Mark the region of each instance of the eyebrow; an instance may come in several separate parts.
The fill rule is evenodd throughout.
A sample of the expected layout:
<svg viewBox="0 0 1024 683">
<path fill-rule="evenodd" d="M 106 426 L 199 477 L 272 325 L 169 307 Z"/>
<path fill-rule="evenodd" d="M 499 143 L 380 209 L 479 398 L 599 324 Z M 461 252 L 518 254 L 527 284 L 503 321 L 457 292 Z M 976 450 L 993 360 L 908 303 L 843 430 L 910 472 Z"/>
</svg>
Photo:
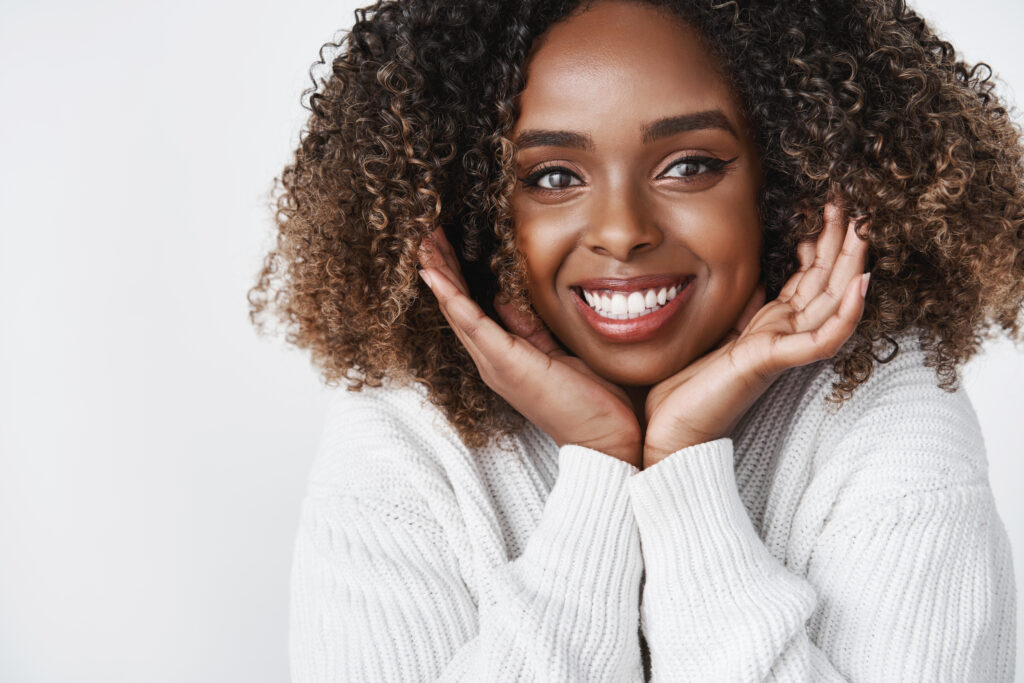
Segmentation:
<svg viewBox="0 0 1024 683">
<path fill-rule="evenodd" d="M 710 129 L 721 129 L 731 134 L 735 139 L 740 138 L 722 111 L 718 109 L 699 112 L 679 115 L 663 118 L 643 125 L 641 129 L 641 143 L 647 144 L 662 138 L 688 131 Z M 587 134 L 570 131 L 559 131 L 531 129 L 520 133 L 515 142 L 516 147 L 521 150 L 532 147 L 545 146 L 556 146 L 590 151 L 594 149 L 593 139 Z"/>
</svg>

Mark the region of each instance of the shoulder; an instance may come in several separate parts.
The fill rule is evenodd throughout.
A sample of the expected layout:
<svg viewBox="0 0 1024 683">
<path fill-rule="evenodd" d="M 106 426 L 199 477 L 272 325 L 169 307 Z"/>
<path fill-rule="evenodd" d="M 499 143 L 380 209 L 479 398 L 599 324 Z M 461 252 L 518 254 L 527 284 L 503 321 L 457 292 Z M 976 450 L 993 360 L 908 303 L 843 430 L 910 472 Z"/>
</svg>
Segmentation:
<svg viewBox="0 0 1024 683">
<path fill-rule="evenodd" d="M 308 479 L 309 494 L 348 494 L 370 497 L 376 496 L 393 497 L 398 489 L 411 486 L 419 488 L 425 479 L 434 479 L 443 474 L 443 461 L 466 456 L 467 450 L 444 415 L 427 397 L 427 389 L 413 382 L 403 384 L 387 380 L 380 387 L 365 386 L 355 391 L 342 387 L 333 390 L 329 400 L 319 445 Z"/>
<path fill-rule="evenodd" d="M 929 367 L 916 330 L 910 329 L 893 336 L 899 348 L 890 362 L 874 364 L 870 377 L 855 389 L 852 396 L 839 405 L 826 401 L 839 377 L 828 360 L 793 369 L 780 377 L 758 401 L 737 438 L 745 454 L 767 449 L 784 460 L 772 469 L 786 471 L 804 481 L 827 488 L 860 482 L 882 495 L 887 486 L 901 490 L 928 489 L 962 483 L 977 483 L 987 478 L 987 461 L 979 421 L 964 387 L 951 392 L 941 388 L 934 367 Z M 881 346 L 876 352 L 883 356 L 888 349 Z"/>
<path fill-rule="evenodd" d="M 895 420 L 912 414 L 910 408 L 924 406 L 954 413 L 959 417 L 974 417 L 974 411 L 966 391 L 962 386 L 954 391 L 942 390 L 934 367 L 928 365 L 926 352 L 921 345 L 918 330 L 910 328 L 892 336 L 897 346 L 894 356 L 888 362 L 875 362 L 869 378 L 855 389 L 853 396 L 844 404 L 852 407 L 849 413 L 868 412 L 877 420 L 888 416 Z M 818 391 L 830 390 L 833 382 L 839 379 L 838 375 L 832 368 L 830 360 L 816 364 L 813 380 Z M 882 355 L 891 352 L 891 348 L 881 344 L 875 353 Z"/>
<path fill-rule="evenodd" d="M 816 369 L 810 383 L 814 390 L 809 392 L 821 409 L 818 413 L 821 451 L 817 454 L 820 471 L 841 477 L 845 488 L 871 492 L 872 497 L 887 498 L 904 496 L 909 493 L 942 490 L 965 485 L 987 484 L 987 461 L 981 427 L 972 403 L 964 387 L 951 391 L 941 388 L 934 368 L 926 365 L 926 352 L 922 349 L 917 330 L 909 329 L 893 337 L 900 348 L 894 358 L 886 363 L 876 363 L 868 380 L 854 390 L 853 396 L 837 409 L 829 409 L 824 400 L 838 376 L 827 361 Z"/>
</svg>

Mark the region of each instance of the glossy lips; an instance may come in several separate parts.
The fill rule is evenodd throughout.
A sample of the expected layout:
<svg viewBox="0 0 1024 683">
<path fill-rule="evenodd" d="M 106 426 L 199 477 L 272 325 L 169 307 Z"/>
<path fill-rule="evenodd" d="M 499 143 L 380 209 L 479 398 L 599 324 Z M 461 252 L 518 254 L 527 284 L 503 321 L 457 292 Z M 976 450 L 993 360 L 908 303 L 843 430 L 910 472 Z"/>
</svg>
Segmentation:
<svg viewBox="0 0 1024 683">
<path fill-rule="evenodd" d="M 644 341 L 653 337 L 661 328 L 689 300 L 694 278 L 691 274 L 683 279 L 643 278 L 627 281 L 591 280 L 572 286 L 573 299 L 584 318 L 595 331 L 611 341 L 628 343 Z M 594 303 L 605 315 L 594 310 L 587 300 Z M 668 297 L 674 289 L 678 293 L 672 298 Z M 622 316 L 622 320 L 607 316 Z"/>
</svg>

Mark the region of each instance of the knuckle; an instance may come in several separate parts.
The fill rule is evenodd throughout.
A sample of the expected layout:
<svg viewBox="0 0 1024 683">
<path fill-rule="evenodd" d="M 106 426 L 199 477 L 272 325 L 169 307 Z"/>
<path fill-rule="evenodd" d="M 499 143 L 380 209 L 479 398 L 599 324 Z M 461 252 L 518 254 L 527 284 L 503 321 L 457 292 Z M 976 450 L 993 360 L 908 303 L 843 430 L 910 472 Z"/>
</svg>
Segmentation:
<svg viewBox="0 0 1024 683">
<path fill-rule="evenodd" d="M 512 335 L 506 334 L 503 338 L 503 347 L 502 351 L 508 356 L 514 355 L 519 349 L 516 340 Z"/>
</svg>

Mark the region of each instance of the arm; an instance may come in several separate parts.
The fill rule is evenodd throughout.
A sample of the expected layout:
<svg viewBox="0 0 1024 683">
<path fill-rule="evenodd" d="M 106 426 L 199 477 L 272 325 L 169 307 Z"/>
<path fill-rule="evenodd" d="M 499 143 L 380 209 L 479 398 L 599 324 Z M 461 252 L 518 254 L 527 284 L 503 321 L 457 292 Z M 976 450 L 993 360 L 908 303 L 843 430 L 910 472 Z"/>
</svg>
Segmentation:
<svg viewBox="0 0 1024 683">
<path fill-rule="evenodd" d="M 682 449 L 629 481 L 647 571 L 641 609 L 642 628 L 652 651 L 653 681 L 1012 681 L 1015 595 L 1009 542 L 985 478 L 953 482 L 938 488 L 923 487 L 878 504 L 863 487 L 865 505 L 848 505 L 825 525 L 812 550 L 805 577 L 793 572 L 770 554 L 753 527 L 738 494 L 733 476 L 732 440 L 725 438 Z M 895 443 L 889 451 L 871 459 L 879 465 L 900 461 Z M 807 623 L 814 614 L 818 643 L 808 638 Z"/>
<path fill-rule="evenodd" d="M 520 558 L 486 571 L 479 605 L 475 604 L 459 572 L 458 563 L 426 501 L 413 490 L 395 490 L 391 498 L 366 500 L 354 495 L 311 494 L 304 505 L 295 554 L 292 578 L 292 673 L 295 683 L 350 681 L 506 681 L 534 679 L 548 681 L 642 681 L 638 635 L 638 608 L 641 565 L 639 541 L 625 486 L 636 467 L 590 449 L 568 445 L 559 450 L 559 473 L 539 523 Z"/>
</svg>

